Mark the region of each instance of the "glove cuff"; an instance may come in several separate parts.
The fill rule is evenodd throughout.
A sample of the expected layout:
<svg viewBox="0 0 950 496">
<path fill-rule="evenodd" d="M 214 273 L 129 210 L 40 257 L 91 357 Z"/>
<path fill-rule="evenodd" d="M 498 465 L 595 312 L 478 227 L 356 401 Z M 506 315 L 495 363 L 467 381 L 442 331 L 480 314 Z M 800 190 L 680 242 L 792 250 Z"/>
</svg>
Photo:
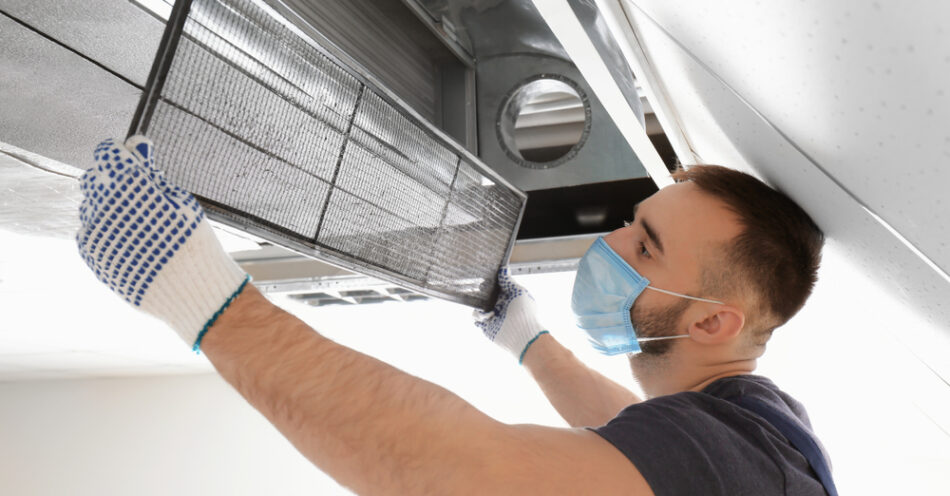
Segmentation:
<svg viewBox="0 0 950 496">
<path fill-rule="evenodd" d="M 509 304 L 502 328 L 493 341 L 508 351 L 518 359 L 520 364 L 528 348 L 541 333 L 547 332 L 535 316 L 536 312 L 534 300 L 530 295 L 525 294 L 516 298 Z"/>
<path fill-rule="evenodd" d="M 539 339 L 542 335 L 547 334 L 551 334 L 546 330 L 542 330 L 526 344 L 519 357 L 519 365 L 523 365 L 524 358 L 528 350 L 535 341 Z"/>
<path fill-rule="evenodd" d="M 250 278 L 222 248 L 207 220 L 203 218 L 189 239 L 159 273 L 143 298 L 140 305 L 143 310 L 166 321 L 196 352 L 200 344 L 200 339 L 221 313 L 243 289 Z"/>
</svg>

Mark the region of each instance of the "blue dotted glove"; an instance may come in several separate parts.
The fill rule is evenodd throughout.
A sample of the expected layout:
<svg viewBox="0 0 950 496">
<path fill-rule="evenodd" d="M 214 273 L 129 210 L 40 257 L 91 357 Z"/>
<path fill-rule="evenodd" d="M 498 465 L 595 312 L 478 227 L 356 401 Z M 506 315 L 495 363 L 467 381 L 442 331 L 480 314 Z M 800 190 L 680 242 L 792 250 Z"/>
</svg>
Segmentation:
<svg viewBox="0 0 950 496">
<path fill-rule="evenodd" d="M 530 293 L 511 279 L 506 266 L 498 271 L 498 280 L 500 291 L 496 304 L 491 311 L 487 312 L 477 309 L 472 313 L 476 324 L 488 338 L 517 357 L 521 364 L 527 350 L 540 335 L 548 332 L 538 321 L 535 302 Z"/>
<path fill-rule="evenodd" d="M 95 165 L 80 177 L 80 187 L 84 197 L 79 209 L 81 225 L 76 237 L 80 255 L 99 280 L 127 302 L 165 321 L 190 345 L 197 351 L 204 333 L 228 304 L 245 286 L 249 278 L 221 247 L 197 200 L 190 193 L 168 182 L 155 166 L 153 145 L 146 137 L 132 136 L 124 145 L 112 140 L 103 141 L 95 150 Z"/>
</svg>

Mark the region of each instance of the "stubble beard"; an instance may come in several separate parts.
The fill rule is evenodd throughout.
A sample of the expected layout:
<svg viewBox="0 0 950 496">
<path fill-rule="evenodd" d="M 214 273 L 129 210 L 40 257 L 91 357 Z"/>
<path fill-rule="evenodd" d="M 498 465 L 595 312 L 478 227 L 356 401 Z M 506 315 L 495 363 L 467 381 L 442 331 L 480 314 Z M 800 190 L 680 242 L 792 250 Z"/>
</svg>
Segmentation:
<svg viewBox="0 0 950 496">
<path fill-rule="evenodd" d="M 678 328 L 682 316 L 691 303 L 689 300 L 682 299 L 668 306 L 655 309 L 646 309 L 635 304 L 631 313 L 631 319 L 638 337 L 657 337 L 677 335 L 683 333 Z M 645 388 L 651 377 L 662 373 L 668 367 L 669 355 L 675 340 L 660 340 L 640 343 L 641 352 L 628 355 L 634 377 Z"/>
</svg>

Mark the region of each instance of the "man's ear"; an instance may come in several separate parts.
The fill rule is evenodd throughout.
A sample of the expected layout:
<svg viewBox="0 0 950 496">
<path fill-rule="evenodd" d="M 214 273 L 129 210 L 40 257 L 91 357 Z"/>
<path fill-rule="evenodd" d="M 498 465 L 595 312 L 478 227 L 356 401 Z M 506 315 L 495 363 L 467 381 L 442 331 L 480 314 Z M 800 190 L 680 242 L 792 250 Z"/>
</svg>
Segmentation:
<svg viewBox="0 0 950 496">
<path fill-rule="evenodd" d="M 729 305 L 718 305 L 702 318 L 691 323 L 688 330 L 692 339 L 704 344 L 722 344 L 738 336 L 744 327 L 745 318 L 742 309 Z"/>
</svg>

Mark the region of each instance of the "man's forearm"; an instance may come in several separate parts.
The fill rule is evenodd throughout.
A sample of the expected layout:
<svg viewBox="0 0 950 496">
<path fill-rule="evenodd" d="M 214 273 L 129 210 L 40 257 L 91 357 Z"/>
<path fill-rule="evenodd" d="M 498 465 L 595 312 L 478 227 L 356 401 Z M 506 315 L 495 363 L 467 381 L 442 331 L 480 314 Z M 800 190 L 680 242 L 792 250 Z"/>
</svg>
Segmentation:
<svg viewBox="0 0 950 496">
<path fill-rule="evenodd" d="M 642 401 L 637 396 L 627 389 L 583 364 L 566 348 L 559 343 L 548 333 L 539 337 L 526 352 L 523 363 L 535 379 L 550 402 L 561 415 L 572 427 L 595 426 L 603 425 L 628 405 Z"/>
<path fill-rule="evenodd" d="M 440 493 L 445 484 L 460 488 L 477 482 L 464 480 L 481 460 L 475 460 L 467 454 L 481 452 L 477 434 L 481 425 L 494 432 L 494 421 L 451 393 L 437 386 L 404 373 L 384 363 L 323 338 L 300 320 L 270 303 L 250 284 L 212 327 L 204 339 L 202 349 L 223 377 L 282 432 L 307 458 L 341 483 L 362 493 Z"/>
</svg>

